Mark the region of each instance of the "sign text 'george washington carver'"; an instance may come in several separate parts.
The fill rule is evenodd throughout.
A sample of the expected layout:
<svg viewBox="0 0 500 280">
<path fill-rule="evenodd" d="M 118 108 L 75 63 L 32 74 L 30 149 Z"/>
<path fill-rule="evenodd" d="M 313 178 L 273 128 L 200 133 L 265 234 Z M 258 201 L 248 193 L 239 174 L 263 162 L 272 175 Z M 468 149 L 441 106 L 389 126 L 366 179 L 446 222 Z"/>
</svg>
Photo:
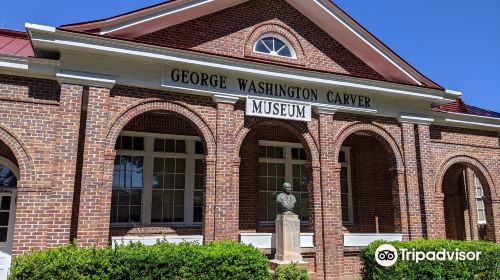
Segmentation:
<svg viewBox="0 0 500 280">
<path fill-rule="evenodd" d="M 339 108 L 352 108 L 358 110 L 376 110 L 375 102 L 370 96 L 357 94 L 348 89 L 332 89 L 325 85 L 319 85 L 317 89 L 313 83 L 293 83 L 288 81 L 284 82 L 269 78 L 258 79 L 251 79 L 247 77 L 227 76 L 217 73 L 213 73 L 176 68 L 167 68 L 165 72 L 162 85 L 168 87 L 179 89 L 201 91 L 216 93 L 221 93 L 262 98 L 272 98 L 274 101 L 263 101 L 255 105 L 268 115 L 272 114 L 273 116 L 282 115 L 283 109 L 286 103 L 287 117 L 300 117 L 304 104 L 322 104 L 329 105 Z M 302 103 L 301 107 L 293 102 L 297 102 Z M 275 110 L 280 110 L 280 113 L 274 114 Z M 260 111 L 256 109 L 255 112 Z"/>
</svg>

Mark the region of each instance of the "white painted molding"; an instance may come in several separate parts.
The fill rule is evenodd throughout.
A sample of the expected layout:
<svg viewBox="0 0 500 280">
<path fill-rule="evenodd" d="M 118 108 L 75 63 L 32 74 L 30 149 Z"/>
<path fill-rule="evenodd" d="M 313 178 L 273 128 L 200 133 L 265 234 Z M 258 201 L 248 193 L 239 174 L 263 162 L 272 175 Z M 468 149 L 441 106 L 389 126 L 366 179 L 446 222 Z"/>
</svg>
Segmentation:
<svg viewBox="0 0 500 280">
<path fill-rule="evenodd" d="M 400 117 L 398 117 L 398 121 L 401 123 L 402 123 L 423 124 L 428 125 L 432 124 L 434 122 L 434 118 L 424 117 L 425 116 L 406 115 L 400 115 Z"/>
<path fill-rule="evenodd" d="M 116 244 L 121 245 L 127 245 L 131 243 L 140 243 L 148 246 L 153 245 L 160 241 L 164 240 L 170 243 L 174 243 L 175 244 L 183 242 L 191 242 L 199 244 L 203 244 L 203 235 L 152 235 L 150 236 L 113 236 L 111 239 L 113 249 Z"/>
<path fill-rule="evenodd" d="M 377 240 L 394 241 L 402 241 L 403 234 L 395 233 L 344 233 L 343 240 L 344 238 L 344 247 L 351 247 L 368 246 L 372 242 Z"/>
<path fill-rule="evenodd" d="M 223 103 L 234 104 L 241 99 L 237 96 L 224 94 L 216 94 L 212 96 L 212 98 L 213 102 L 218 103 Z"/>
<path fill-rule="evenodd" d="M 69 72 L 71 73 L 57 73 L 56 75 L 57 81 L 61 84 L 73 84 L 87 86 L 92 86 L 106 88 L 113 88 L 116 83 L 115 79 L 110 79 L 102 75 L 89 73 Z"/>
<path fill-rule="evenodd" d="M 313 109 L 316 112 L 314 113 L 321 114 L 334 115 L 338 110 L 339 109 L 325 106 L 314 106 Z"/>
<path fill-rule="evenodd" d="M 460 124 L 472 126 L 477 126 L 490 128 L 494 128 L 500 130 L 500 124 L 491 124 L 479 122 L 469 121 L 454 119 L 449 118 L 445 118 L 444 121 L 451 124 L 451 126 L 456 126 L 456 124 Z"/>
<path fill-rule="evenodd" d="M 462 96 L 462 92 L 448 89 L 446 89 L 445 92 L 452 95 L 456 95 L 457 97 Z"/>
<path fill-rule="evenodd" d="M 56 28 L 51 26 L 36 24 L 26 22 L 25 24 L 25 28 L 28 29 L 32 29 L 41 31 L 45 32 L 54 33 L 56 32 Z"/>
<path fill-rule="evenodd" d="M 240 233 L 240 243 L 249 244 L 257 248 L 262 249 L 267 249 L 276 248 L 276 243 L 275 233 Z M 301 248 L 314 248 L 314 233 L 300 233 L 300 244 Z"/>
</svg>

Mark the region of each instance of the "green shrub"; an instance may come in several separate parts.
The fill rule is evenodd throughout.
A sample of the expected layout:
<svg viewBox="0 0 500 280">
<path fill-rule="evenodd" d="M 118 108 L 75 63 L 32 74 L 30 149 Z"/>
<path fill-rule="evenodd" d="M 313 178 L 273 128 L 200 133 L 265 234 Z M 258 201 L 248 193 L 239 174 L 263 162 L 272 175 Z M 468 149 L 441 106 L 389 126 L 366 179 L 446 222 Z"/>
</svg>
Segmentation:
<svg viewBox="0 0 500 280">
<path fill-rule="evenodd" d="M 290 264 L 286 265 L 280 265 L 272 276 L 272 280 L 309 280 L 309 276 L 307 270 L 303 268 L 299 268 L 296 264 Z"/>
<path fill-rule="evenodd" d="M 493 243 L 481 241 L 462 241 L 440 240 L 414 240 L 416 241 L 394 242 L 375 241 L 361 251 L 361 257 L 363 264 L 363 279 L 406 279 L 410 280 L 415 279 L 421 280 L 432 279 L 500 279 L 500 245 Z M 426 260 L 417 262 L 410 260 L 401 261 L 400 248 L 425 252 L 438 252 L 445 248 L 449 252 L 456 252 L 456 249 L 465 252 L 481 252 L 477 261 L 462 260 L 447 260 L 443 261 L 437 260 Z M 395 264 L 389 267 L 380 266 L 375 259 L 375 250 L 382 244 L 390 244 L 396 248 L 398 252 L 398 259 Z"/>
<path fill-rule="evenodd" d="M 259 250 L 251 246 L 229 242 L 212 243 L 202 246 L 190 243 L 172 244 L 165 242 L 160 242 L 153 246 L 145 246 L 137 243 L 126 246 L 118 246 L 114 249 L 110 248 L 99 249 L 91 248 L 78 248 L 74 244 L 51 249 L 31 252 L 14 258 L 9 279 L 31 280 L 58 279 L 111 279 L 115 280 L 136 279 L 221 279 L 269 279 L 268 266 L 268 260 Z"/>
</svg>

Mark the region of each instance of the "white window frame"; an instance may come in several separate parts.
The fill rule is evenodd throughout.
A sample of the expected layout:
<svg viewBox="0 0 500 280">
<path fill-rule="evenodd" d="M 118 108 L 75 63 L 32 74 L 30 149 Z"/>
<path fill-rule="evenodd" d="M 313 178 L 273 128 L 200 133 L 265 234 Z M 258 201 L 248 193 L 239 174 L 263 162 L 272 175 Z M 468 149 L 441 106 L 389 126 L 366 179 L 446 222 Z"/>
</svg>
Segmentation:
<svg viewBox="0 0 500 280">
<path fill-rule="evenodd" d="M 291 43 L 284 37 L 280 35 L 276 34 L 271 34 L 267 33 L 262 35 L 256 40 L 253 48 L 253 52 L 261 54 L 268 55 L 275 57 L 279 57 L 291 59 L 297 59 L 296 53 Z M 276 54 L 273 54 L 272 51 L 268 53 L 257 51 L 257 44 L 263 39 L 269 37 L 274 38 L 279 40 L 284 43 L 286 47 L 290 50 L 291 55 L 290 57 Z"/>
<path fill-rule="evenodd" d="M 476 210 L 477 220 L 478 224 L 487 224 L 486 217 L 486 207 L 484 201 L 484 189 L 480 181 L 479 177 L 475 174 L 474 175 L 474 189 L 476 204 Z M 480 210 L 484 212 L 483 213 L 484 220 L 480 220 L 479 215 Z M 479 208 L 478 201 L 481 201 L 482 203 L 483 208 L 481 209 Z M 481 194 L 478 193 L 479 188 L 481 190 Z"/>
<path fill-rule="evenodd" d="M 344 152 L 345 156 L 345 162 L 341 162 L 341 167 L 346 167 L 347 169 L 347 173 L 348 193 L 347 192 L 348 199 L 348 214 L 349 220 L 343 222 L 344 225 L 353 225 L 354 223 L 353 203 L 352 194 L 352 183 L 351 162 L 351 147 L 345 146 L 340 147 L 340 152 Z"/>
<path fill-rule="evenodd" d="M 143 183 L 142 194 L 141 217 L 140 226 L 186 226 L 186 227 L 202 225 L 202 222 L 193 222 L 194 198 L 195 160 L 200 159 L 205 159 L 205 154 L 195 154 L 195 145 L 196 141 L 201 141 L 200 137 L 194 136 L 150 133 L 130 131 L 122 131 L 119 136 L 144 137 L 144 151 L 130 150 L 116 150 L 116 155 L 127 156 L 143 156 Z M 184 222 L 155 223 L 151 222 L 152 189 L 153 177 L 153 166 L 155 157 L 168 158 L 182 158 L 186 160 L 184 199 Z M 154 138 L 164 139 L 181 140 L 186 141 L 186 153 L 178 153 L 154 152 Z M 111 223 L 111 227 L 136 227 L 137 223 Z"/>
<path fill-rule="evenodd" d="M 263 162 L 268 163 L 285 163 L 285 182 L 293 182 L 293 174 L 292 170 L 293 168 L 293 164 L 307 164 L 307 160 L 300 160 L 292 159 L 292 148 L 298 148 L 303 149 L 303 147 L 300 143 L 284 142 L 263 140 L 259 140 L 258 146 L 265 146 L 282 147 L 284 152 L 284 159 L 268 158 L 259 158 L 259 163 Z M 273 221 L 261 221 L 259 215 L 259 225 L 273 225 L 276 223 Z M 307 221 L 301 221 L 301 225 L 307 225 L 310 223 Z M 261 191 L 259 190 L 259 196 Z M 258 176 L 260 174 L 255 174 Z"/>
</svg>

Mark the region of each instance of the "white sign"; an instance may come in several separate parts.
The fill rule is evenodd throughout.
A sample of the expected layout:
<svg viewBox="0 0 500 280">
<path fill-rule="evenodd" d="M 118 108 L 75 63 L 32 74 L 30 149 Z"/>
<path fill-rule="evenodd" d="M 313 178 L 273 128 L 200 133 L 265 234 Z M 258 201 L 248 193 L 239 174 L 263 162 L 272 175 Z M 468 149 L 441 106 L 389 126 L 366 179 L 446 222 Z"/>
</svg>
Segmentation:
<svg viewBox="0 0 500 280">
<path fill-rule="evenodd" d="M 246 115 L 282 119 L 302 121 L 311 121 L 311 105 L 302 103 L 278 100 L 273 99 L 261 98 L 255 98 L 248 96 L 246 103 Z"/>
</svg>

